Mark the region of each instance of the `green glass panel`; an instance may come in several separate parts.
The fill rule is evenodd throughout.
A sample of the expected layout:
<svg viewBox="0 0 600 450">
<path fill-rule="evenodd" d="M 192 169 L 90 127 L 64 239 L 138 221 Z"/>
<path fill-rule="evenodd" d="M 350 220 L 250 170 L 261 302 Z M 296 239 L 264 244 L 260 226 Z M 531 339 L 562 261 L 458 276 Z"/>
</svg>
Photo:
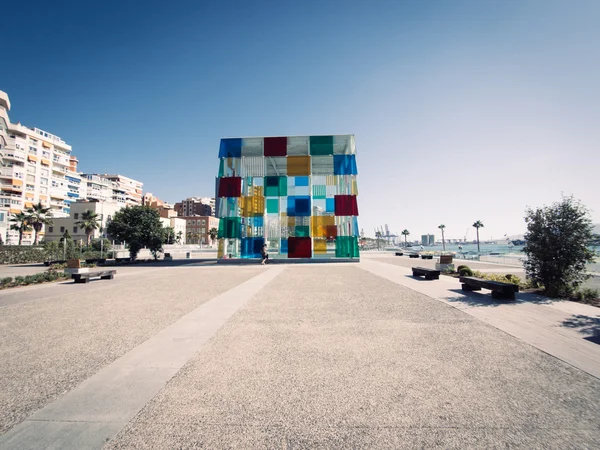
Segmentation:
<svg viewBox="0 0 600 450">
<path fill-rule="evenodd" d="M 287 177 L 283 176 L 280 176 L 278 182 L 279 180 L 279 196 L 281 197 L 285 197 L 288 195 L 287 188 Z"/>
<path fill-rule="evenodd" d="M 241 217 L 226 217 L 220 219 L 218 233 L 218 238 L 241 238 Z"/>
<path fill-rule="evenodd" d="M 275 213 L 275 214 L 279 212 L 279 200 L 280 199 L 277 198 L 273 199 L 267 199 L 266 201 L 267 205 L 267 213 Z"/>
<path fill-rule="evenodd" d="M 264 182 L 265 188 L 265 196 L 272 197 L 283 197 L 287 196 L 287 177 L 283 176 L 269 176 L 265 178 Z"/>
<path fill-rule="evenodd" d="M 309 226 L 296 226 L 295 229 L 295 236 L 298 237 L 310 237 L 310 231 Z"/>
<path fill-rule="evenodd" d="M 328 155 L 333 155 L 333 136 L 310 136 L 310 155 L 321 155 L 323 156 Z"/>
<path fill-rule="evenodd" d="M 344 258 L 353 257 L 359 257 L 358 237 L 353 236 L 336 236 L 336 257 Z"/>
</svg>

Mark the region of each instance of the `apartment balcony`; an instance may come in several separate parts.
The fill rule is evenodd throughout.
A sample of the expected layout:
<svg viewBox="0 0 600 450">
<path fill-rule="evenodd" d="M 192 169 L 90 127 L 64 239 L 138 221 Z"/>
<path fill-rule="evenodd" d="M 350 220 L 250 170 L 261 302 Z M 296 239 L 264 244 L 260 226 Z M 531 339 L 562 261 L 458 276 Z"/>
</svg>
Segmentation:
<svg viewBox="0 0 600 450">
<path fill-rule="evenodd" d="M 1 153 L 3 158 L 10 160 L 18 161 L 23 162 L 26 160 L 26 155 L 24 150 L 14 149 L 8 149 L 4 148 Z"/>
</svg>

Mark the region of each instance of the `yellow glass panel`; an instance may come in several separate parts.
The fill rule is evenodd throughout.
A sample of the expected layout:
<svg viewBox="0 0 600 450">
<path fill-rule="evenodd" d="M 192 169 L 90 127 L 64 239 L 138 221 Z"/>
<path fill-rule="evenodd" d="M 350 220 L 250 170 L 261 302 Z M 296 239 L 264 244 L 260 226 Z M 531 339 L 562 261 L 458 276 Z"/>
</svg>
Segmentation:
<svg viewBox="0 0 600 450">
<path fill-rule="evenodd" d="M 262 196 L 250 196 L 241 198 L 242 214 L 243 217 L 250 217 L 259 215 L 263 215 L 265 210 L 265 198 Z"/>
<path fill-rule="evenodd" d="M 310 156 L 288 156 L 287 161 L 287 174 L 290 176 L 303 176 L 310 175 Z"/>
<path fill-rule="evenodd" d="M 314 239 L 313 240 L 313 250 L 314 254 L 326 254 L 327 252 L 327 246 L 326 239 L 322 238 L 316 238 Z"/>
<path fill-rule="evenodd" d="M 335 225 L 335 216 L 314 216 L 311 218 L 312 224 L 312 236 L 315 237 L 323 237 L 323 238 L 327 237 L 327 227 Z"/>
</svg>

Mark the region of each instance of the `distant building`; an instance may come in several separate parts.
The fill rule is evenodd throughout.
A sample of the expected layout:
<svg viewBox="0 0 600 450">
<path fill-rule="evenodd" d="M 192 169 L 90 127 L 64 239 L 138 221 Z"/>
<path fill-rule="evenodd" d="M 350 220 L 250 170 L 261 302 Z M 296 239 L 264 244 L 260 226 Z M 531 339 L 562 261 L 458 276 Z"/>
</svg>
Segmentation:
<svg viewBox="0 0 600 450">
<path fill-rule="evenodd" d="M 426 246 L 431 246 L 435 244 L 435 236 L 431 234 L 426 234 L 428 235 L 422 235 L 421 238 L 421 245 Z"/>
<path fill-rule="evenodd" d="M 186 217 L 177 217 L 180 219 L 184 219 L 186 222 L 186 243 L 191 244 L 199 244 L 208 245 L 212 244 L 210 237 L 210 229 L 215 228 L 218 230 L 219 226 L 219 219 L 211 216 L 188 216 Z"/>
<path fill-rule="evenodd" d="M 215 199 L 208 197 L 191 197 L 175 204 L 175 210 L 178 216 L 192 216 L 196 215 L 201 216 L 215 216 Z"/>
<path fill-rule="evenodd" d="M 114 175 L 108 174 L 82 174 L 82 177 L 92 181 L 93 187 L 97 187 L 97 193 L 92 191 L 93 197 L 90 197 L 89 183 L 86 195 L 90 198 L 97 198 L 98 193 L 104 197 L 110 192 L 110 199 L 124 206 L 134 206 L 142 204 L 142 193 L 143 183 L 139 181 L 118 174 Z M 109 184 L 108 186 L 104 180 L 108 180 Z"/>
<path fill-rule="evenodd" d="M 173 228 L 175 238 L 179 236 L 181 239 L 179 243 L 182 244 L 186 244 L 186 220 L 182 218 L 176 217 L 161 217 L 161 221 L 164 227 L 169 227 Z"/>
<path fill-rule="evenodd" d="M 177 215 L 173 205 L 163 201 L 152 195 L 152 193 L 146 193 L 142 198 L 142 204 L 158 211 L 161 218 L 167 218 L 176 217 Z"/>
<path fill-rule="evenodd" d="M 69 217 L 63 218 L 55 218 L 52 226 L 48 226 L 46 232 L 45 239 L 49 241 L 55 241 L 60 239 L 67 230 L 70 236 L 75 240 L 82 240 L 86 242 L 87 238 L 85 230 L 75 223 L 81 220 L 82 214 L 86 211 L 92 211 L 99 215 L 99 223 L 102 229 L 96 229 L 92 234 L 92 239 L 101 237 L 106 231 L 107 223 L 111 221 L 117 211 L 124 206 L 115 202 L 109 201 L 104 202 L 83 200 L 83 201 L 72 202 Z"/>
</svg>

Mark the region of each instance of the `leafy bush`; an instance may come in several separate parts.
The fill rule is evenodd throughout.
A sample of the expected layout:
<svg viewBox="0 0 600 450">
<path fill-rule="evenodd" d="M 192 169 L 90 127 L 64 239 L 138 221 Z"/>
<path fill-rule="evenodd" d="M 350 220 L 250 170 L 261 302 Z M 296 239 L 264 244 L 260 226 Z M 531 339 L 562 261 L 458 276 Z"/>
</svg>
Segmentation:
<svg viewBox="0 0 600 450">
<path fill-rule="evenodd" d="M 14 281 L 16 285 L 19 285 L 24 283 L 25 279 L 23 276 L 16 276 Z"/>
<path fill-rule="evenodd" d="M 456 273 L 452 267 L 446 267 L 443 271 L 442 273 L 449 275 Z"/>
<path fill-rule="evenodd" d="M 485 273 L 477 271 L 472 271 L 474 277 L 481 278 L 488 280 L 505 283 L 511 283 L 519 286 L 522 285 L 522 281 L 520 277 L 510 274 Z"/>
<path fill-rule="evenodd" d="M 589 212 L 580 202 L 571 197 L 563 197 L 562 201 L 540 208 L 527 210 L 525 218 L 527 225 L 527 232 L 525 236 L 526 245 L 523 250 L 527 256 L 524 266 L 528 277 L 536 283 L 544 286 L 546 295 L 551 297 L 568 296 L 581 285 L 587 277 L 586 270 L 586 264 L 594 261 L 594 253 L 586 247 L 593 236 L 593 227 Z"/>
<path fill-rule="evenodd" d="M 4 287 L 12 283 L 13 282 L 13 278 L 11 277 L 5 277 L 0 280 L 0 285 Z"/>
<path fill-rule="evenodd" d="M 574 298 L 579 301 L 584 301 L 595 300 L 600 298 L 600 291 L 597 289 L 588 288 L 584 288 L 584 289 L 578 291 L 574 294 Z"/>
<path fill-rule="evenodd" d="M 456 272 L 460 272 L 460 270 L 464 268 L 468 268 L 468 266 L 464 265 L 459 265 L 456 270 L 458 271 Z"/>
<path fill-rule="evenodd" d="M 462 265 L 464 266 L 459 266 L 458 272 L 460 276 L 473 276 L 473 271 L 467 266 L 466 266 Z"/>
</svg>

